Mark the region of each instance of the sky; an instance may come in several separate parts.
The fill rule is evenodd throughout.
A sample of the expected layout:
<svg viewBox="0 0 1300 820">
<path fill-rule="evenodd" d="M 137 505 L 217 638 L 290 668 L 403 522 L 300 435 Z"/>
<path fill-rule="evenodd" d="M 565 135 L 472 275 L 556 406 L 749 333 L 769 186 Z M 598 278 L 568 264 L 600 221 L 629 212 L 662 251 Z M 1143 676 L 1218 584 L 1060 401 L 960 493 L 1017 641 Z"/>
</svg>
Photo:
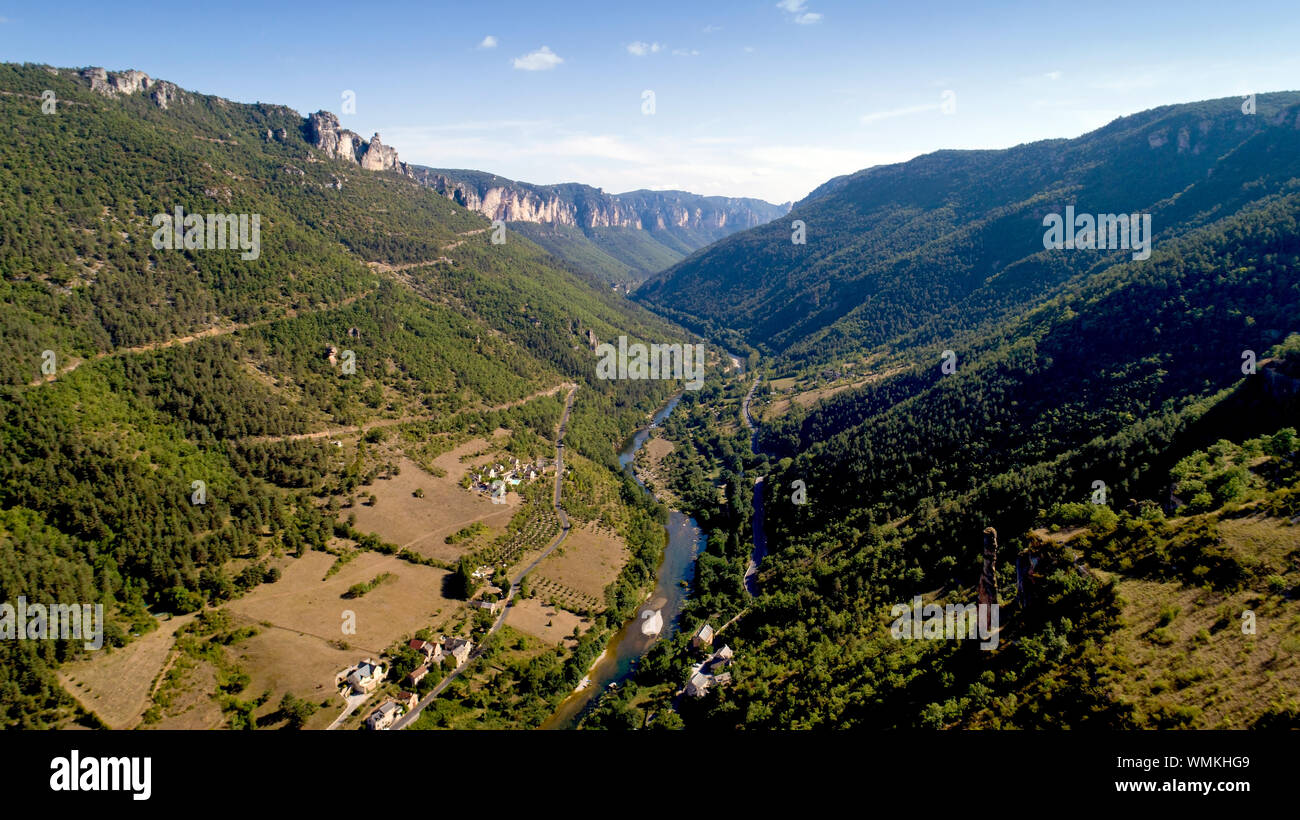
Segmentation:
<svg viewBox="0 0 1300 820">
<path fill-rule="evenodd" d="M 601 2 L 430 2 L 377 4 L 314 2 L 103 3 L 71 2 L 0 3 L 0 60 L 140 70 L 185 88 L 239 101 L 281 103 L 304 113 L 327 109 L 367 139 L 376 132 L 408 162 L 442 168 L 472 168 L 534 183 L 582 182 L 614 193 L 644 188 L 794 201 L 834 176 L 940 149 L 1000 148 L 1041 139 L 1078 136 L 1123 115 L 1170 103 L 1300 88 L 1300 19 L 1295 0 L 1069 2 L 876 0 L 805 0 Z M 355 94 L 355 112 L 344 112 L 345 92 Z"/>
</svg>

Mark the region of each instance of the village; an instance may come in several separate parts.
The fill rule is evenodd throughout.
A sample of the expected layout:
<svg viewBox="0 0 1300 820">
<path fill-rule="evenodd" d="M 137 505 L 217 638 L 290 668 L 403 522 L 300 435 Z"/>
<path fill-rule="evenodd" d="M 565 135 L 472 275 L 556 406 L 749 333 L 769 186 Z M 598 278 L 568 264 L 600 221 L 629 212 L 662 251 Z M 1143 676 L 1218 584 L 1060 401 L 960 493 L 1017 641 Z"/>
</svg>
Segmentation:
<svg viewBox="0 0 1300 820">
<path fill-rule="evenodd" d="M 406 645 L 421 656 L 423 662 L 404 678 L 403 682 L 409 684 L 411 690 L 403 690 L 384 699 L 364 720 L 365 728 L 372 730 L 387 730 L 398 719 L 416 706 L 420 698 L 414 690 L 428 675 L 432 668 L 438 668 L 444 659 L 450 659 L 457 668 L 467 662 L 473 649 L 472 640 L 461 638 L 439 638 L 435 641 L 412 639 Z M 350 703 L 360 704 L 384 682 L 389 671 L 379 662 L 367 657 L 336 675 L 335 685 L 340 695 Z"/>
<path fill-rule="evenodd" d="M 546 458 L 538 457 L 534 462 L 522 461 L 518 457 L 504 461 L 488 464 L 472 470 L 466 474 L 465 480 L 469 488 L 489 496 L 494 503 L 505 503 L 505 497 L 508 490 L 526 482 L 531 483 L 554 471 L 554 464 Z"/>
<path fill-rule="evenodd" d="M 733 664 L 734 654 L 730 646 L 725 644 L 722 648 L 709 654 L 704 660 L 691 666 L 689 679 L 682 693 L 694 698 L 702 698 L 714 687 L 722 688 L 731 683 L 732 677 L 730 672 L 724 671 Z M 701 650 L 711 650 L 715 636 L 714 629 L 705 622 L 692 638 L 691 644 L 693 648 Z"/>
</svg>

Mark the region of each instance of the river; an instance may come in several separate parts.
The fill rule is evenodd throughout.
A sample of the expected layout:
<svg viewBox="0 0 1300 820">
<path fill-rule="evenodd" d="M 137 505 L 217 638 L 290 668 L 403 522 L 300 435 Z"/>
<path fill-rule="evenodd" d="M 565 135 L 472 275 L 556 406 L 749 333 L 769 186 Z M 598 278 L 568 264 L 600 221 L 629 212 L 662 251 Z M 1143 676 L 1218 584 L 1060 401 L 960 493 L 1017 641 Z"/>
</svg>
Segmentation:
<svg viewBox="0 0 1300 820">
<path fill-rule="evenodd" d="M 675 510 L 670 510 L 664 556 L 658 569 L 656 586 L 650 597 L 611 639 L 607 648 L 588 675 L 590 683 L 581 690 L 572 693 L 540 729 L 566 729 L 574 727 L 599 694 L 604 692 L 611 683 L 621 684 L 632 676 L 635 664 L 657 640 L 676 634 L 680 614 L 694 578 L 695 559 L 705 546 L 705 536 L 693 518 Z M 618 456 L 620 465 L 629 471 L 636 453 L 649 438 L 651 426 L 640 429 L 626 441 Z M 642 636 L 640 626 L 642 612 L 660 610 L 664 625 L 659 637 Z M 673 398 L 653 416 L 652 426 L 662 423 L 678 404 L 679 396 Z M 637 477 L 636 482 L 644 488 L 644 484 Z"/>
</svg>

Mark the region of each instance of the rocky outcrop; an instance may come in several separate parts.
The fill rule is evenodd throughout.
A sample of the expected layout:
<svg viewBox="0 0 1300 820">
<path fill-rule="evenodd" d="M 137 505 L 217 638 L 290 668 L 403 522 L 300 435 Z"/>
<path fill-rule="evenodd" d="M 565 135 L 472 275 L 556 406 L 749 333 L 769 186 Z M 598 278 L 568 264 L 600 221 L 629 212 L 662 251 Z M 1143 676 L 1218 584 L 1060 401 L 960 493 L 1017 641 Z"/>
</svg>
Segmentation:
<svg viewBox="0 0 1300 820">
<path fill-rule="evenodd" d="M 318 111 L 308 117 L 304 129 L 308 142 L 330 158 L 352 162 L 367 170 L 380 171 L 392 171 L 407 176 L 413 176 L 408 166 L 400 161 L 397 150 L 383 144 L 377 132 L 367 143 L 357 132 L 342 128 L 337 116 L 328 111 Z"/>
<path fill-rule="evenodd" d="M 452 171 L 413 166 L 412 171 L 415 179 L 469 209 L 495 220 L 567 225 L 587 229 L 613 227 L 658 231 L 673 229 L 700 230 L 721 235 L 764 224 L 789 212 L 790 204 L 776 205 L 759 200 L 739 198 L 706 197 L 679 191 L 635 191 L 623 194 L 608 194 L 600 189 L 578 184 L 540 186 L 473 171 Z"/>
<path fill-rule="evenodd" d="M 151 100 L 160 108 L 166 110 L 173 102 L 185 102 L 188 95 L 172 83 L 151 79 L 146 73 L 136 70 L 130 70 L 119 72 L 109 72 L 101 67 L 90 67 L 80 71 L 78 76 L 88 83 L 92 91 L 108 97 L 146 92 Z"/>
</svg>

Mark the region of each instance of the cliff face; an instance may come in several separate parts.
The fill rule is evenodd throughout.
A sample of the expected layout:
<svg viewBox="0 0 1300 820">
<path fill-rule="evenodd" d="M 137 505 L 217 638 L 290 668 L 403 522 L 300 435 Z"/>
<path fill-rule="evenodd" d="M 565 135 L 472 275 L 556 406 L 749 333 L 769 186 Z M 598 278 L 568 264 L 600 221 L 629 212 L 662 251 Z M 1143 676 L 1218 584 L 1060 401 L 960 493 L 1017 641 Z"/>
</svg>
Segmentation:
<svg viewBox="0 0 1300 820">
<path fill-rule="evenodd" d="M 784 215 L 790 208 L 789 203 L 778 205 L 752 199 L 701 196 L 679 191 L 637 191 L 621 194 L 609 194 L 599 189 L 578 184 L 540 186 L 473 171 L 444 170 L 413 166 L 414 178 L 450 199 L 489 218 L 513 222 L 531 222 L 566 225 L 586 229 L 613 227 L 653 231 L 673 228 L 728 233 L 763 224 Z"/>
<path fill-rule="evenodd" d="M 408 166 L 400 161 L 396 149 L 383 144 L 377 132 L 368 143 L 356 132 L 342 128 L 337 116 L 328 111 L 319 111 L 309 116 L 304 127 L 304 135 L 309 143 L 323 152 L 327 157 L 354 162 L 364 169 L 376 171 L 392 171 L 407 176 L 412 176 Z"/>
<path fill-rule="evenodd" d="M 101 67 L 92 67 L 81 70 L 78 76 L 89 85 L 92 91 L 110 97 L 146 92 L 152 101 L 162 109 L 167 109 L 171 103 L 177 101 L 186 102 L 189 96 L 172 83 L 153 79 L 143 72 L 136 70 L 130 70 L 119 72 L 109 72 Z"/>
</svg>

